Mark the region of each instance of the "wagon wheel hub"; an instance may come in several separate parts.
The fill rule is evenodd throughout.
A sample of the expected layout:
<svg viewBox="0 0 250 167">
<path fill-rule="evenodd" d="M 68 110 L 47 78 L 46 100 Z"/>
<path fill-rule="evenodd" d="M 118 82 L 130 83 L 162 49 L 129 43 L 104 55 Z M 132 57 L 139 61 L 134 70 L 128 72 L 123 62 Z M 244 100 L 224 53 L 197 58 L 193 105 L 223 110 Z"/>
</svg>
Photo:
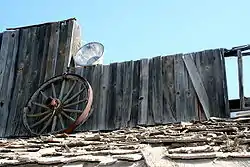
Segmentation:
<svg viewBox="0 0 250 167">
<path fill-rule="evenodd" d="M 62 105 L 61 101 L 59 99 L 50 97 L 46 100 L 47 107 L 48 107 L 52 110 L 60 110 L 60 109 Z"/>
</svg>

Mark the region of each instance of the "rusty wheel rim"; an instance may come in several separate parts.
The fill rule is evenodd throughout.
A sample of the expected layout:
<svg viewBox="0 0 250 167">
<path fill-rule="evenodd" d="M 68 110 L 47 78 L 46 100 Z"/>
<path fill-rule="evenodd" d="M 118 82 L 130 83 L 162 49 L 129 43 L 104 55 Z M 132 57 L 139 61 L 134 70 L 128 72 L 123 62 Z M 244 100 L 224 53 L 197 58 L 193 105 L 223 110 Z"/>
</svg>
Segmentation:
<svg viewBox="0 0 250 167">
<path fill-rule="evenodd" d="M 66 74 L 53 77 L 41 85 L 37 90 L 30 98 L 25 107 L 23 111 L 23 122 L 27 130 L 31 133 L 35 135 L 52 134 L 64 132 L 68 133 L 72 133 L 79 125 L 84 123 L 90 115 L 90 111 L 93 100 L 93 92 L 91 87 L 87 80 L 82 77 L 75 74 Z"/>
</svg>

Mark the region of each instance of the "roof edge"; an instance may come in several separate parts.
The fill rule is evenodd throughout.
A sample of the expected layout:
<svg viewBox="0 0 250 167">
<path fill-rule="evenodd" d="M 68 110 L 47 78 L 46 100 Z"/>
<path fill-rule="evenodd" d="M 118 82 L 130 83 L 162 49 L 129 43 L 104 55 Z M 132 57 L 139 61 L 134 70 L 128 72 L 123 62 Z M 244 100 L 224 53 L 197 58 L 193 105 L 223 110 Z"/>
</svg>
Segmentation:
<svg viewBox="0 0 250 167">
<path fill-rule="evenodd" d="M 68 18 L 70 19 L 61 20 L 61 21 L 47 22 L 38 24 L 23 26 L 10 28 L 6 28 L 6 30 L 15 30 L 19 29 L 28 28 L 40 26 L 44 25 L 51 24 L 59 22 L 63 22 L 73 20 L 77 21 L 76 20 L 78 19 L 74 18 Z"/>
</svg>

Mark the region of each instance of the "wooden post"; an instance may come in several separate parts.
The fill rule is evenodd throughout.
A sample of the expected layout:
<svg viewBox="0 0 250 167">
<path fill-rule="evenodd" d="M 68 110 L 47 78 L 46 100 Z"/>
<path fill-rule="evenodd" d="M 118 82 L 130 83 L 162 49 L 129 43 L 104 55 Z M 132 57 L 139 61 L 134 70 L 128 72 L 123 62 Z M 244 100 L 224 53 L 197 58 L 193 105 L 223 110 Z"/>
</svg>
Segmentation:
<svg viewBox="0 0 250 167">
<path fill-rule="evenodd" d="M 243 79 L 243 67 L 242 58 L 242 54 L 240 50 L 237 51 L 238 63 L 238 72 L 239 88 L 240 104 L 240 109 L 243 110 L 245 106 L 244 94 Z"/>
</svg>

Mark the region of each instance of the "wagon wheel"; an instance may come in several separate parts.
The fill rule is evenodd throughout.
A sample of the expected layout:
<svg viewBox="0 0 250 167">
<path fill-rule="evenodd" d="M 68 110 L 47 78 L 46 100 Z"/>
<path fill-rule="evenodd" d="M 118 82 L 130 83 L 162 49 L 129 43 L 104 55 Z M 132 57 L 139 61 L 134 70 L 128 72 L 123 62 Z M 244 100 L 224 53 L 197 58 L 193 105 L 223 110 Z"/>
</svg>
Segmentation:
<svg viewBox="0 0 250 167">
<path fill-rule="evenodd" d="M 31 133 L 36 135 L 47 134 L 52 134 L 64 132 L 67 133 L 71 133 L 76 127 L 85 122 L 91 113 L 90 111 L 93 99 L 92 89 L 88 81 L 81 77 L 77 75 L 73 74 L 64 74 L 52 78 L 47 81 L 40 86 L 36 92 L 32 95 L 24 109 L 23 116 L 23 121 L 25 126 Z"/>
</svg>

